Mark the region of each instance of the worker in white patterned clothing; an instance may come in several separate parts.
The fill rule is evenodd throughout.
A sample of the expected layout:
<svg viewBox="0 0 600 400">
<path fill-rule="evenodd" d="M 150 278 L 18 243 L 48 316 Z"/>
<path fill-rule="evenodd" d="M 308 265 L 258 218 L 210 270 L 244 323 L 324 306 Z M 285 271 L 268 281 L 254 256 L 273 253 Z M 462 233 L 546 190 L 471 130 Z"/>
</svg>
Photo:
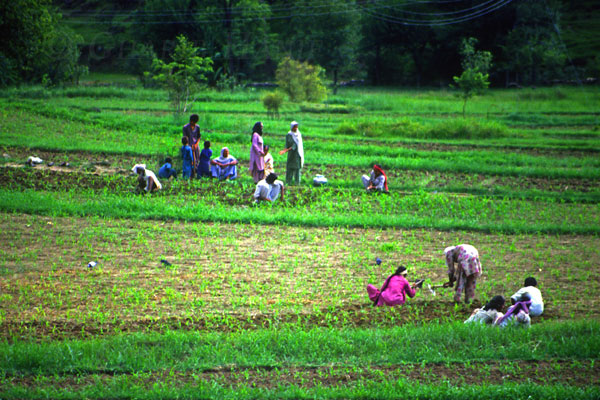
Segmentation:
<svg viewBox="0 0 600 400">
<path fill-rule="evenodd" d="M 474 299 L 477 278 L 481 276 L 482 270 L 478 252 L 476 248 L 467 244 L 460 244 L 462 245 L 447 247 L 444 251 L 445 255 L 450 286 L 455 284 L 455 289 L 454 302 L 460 302 L 462 292 L 465 291 L 465 302 L 470 303 Z"/>
</svg>

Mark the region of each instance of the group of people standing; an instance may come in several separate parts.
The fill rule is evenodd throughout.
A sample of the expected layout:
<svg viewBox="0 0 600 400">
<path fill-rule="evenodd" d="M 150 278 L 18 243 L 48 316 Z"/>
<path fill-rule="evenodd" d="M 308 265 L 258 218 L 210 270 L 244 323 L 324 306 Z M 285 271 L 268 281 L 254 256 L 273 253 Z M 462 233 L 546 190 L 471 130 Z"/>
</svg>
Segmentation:
<svg viewBox="0 0 600 400">
<path fill-rule="evenodd" d="M 544 307 L 541 293 L 537 287 L 537 281 L 532 276 L 525 279 L 524 286 L 511 297 L 512 306 L 502 315 L 505 300 L 503 296 L 494 296 L 483 308 L 475 309 L 470 317 L 465 323 L 477 322 L 496 325 L 502 327 L 510 325 L 530 326 L 530 316 L 538 316 L 542 314 Z M 469 304 L 474 299 L 477 279 L 482 275 L 482 268 L 477 249 L 470 244 L 459 244 L 461 245 L 447 247 L 444 251 L 448 277 L 448 281 L 442 286 L 455 288 L 454 301 L 459 303 L 464 292 L 465 303 Z M 407 297 L 414 297 L 417 289 L 422 288 L 423 280 L 418 280 L 411 285 L 407 279 L 408 271 L 406 267 L 400 265 L 394 273 L 387 278 L 380 289 L 371 284 L 366 285 L 369 298 L 375 306 L 392 306 L 405 304 Z"/>
</svg>

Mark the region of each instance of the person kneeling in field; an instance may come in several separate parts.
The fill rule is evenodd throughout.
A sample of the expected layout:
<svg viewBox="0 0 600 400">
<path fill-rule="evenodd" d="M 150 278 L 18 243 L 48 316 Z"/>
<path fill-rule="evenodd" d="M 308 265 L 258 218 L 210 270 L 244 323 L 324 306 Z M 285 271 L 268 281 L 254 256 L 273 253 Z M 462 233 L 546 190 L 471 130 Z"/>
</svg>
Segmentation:
<svg viewBox="0 0 600 400">
<path fill-rule="evenodd" d="M 363 175 L 361 179 L 364 187 L 368 192 L 381 192 L 388 193 L 388 184 L 387 177 L 385 173 L 381 167 L 375 164 L 369 176 Z"/>
<path fill-rule="evenodd" d="M 527 277 L 524 282 L 524 287 L 520 289 L 514 294 L 511 297 L 511 301 L 513 305 L 520 301 L 524 301 L 531 300 L 531 304 L 529 308 L 529 312 L 530 316 L 540 316 L 543 312 L 544 308 L 542 296 L 540 291 L 537 287 L 537 283 L 536 279 L 532 277 Z"/>
<path fill-rule="evenodd" d="M 419 281 L 412 285 L 411 286 L 406 278 L 408 273 L 406 267 L 400 265 L 395 272 L 387 278 L 380 290 L 377 289 L 374 285 L 368 284 L 367 289 L 368 295 L 374 306 L 378 306 L 389 305 L 387 306 L 401 305 L 405 304 L 406 296 L 413 298 L 415 296 L 416 290 L 415 289 L 419 288 L 423 281 Z"/>
<path fill-rule="evenodd" d="M 143 190 L 146 192 L 151 192 L 162 189 L 162 186 L 153 172 L 147 169 L 146 168 L 145 164 L 137 164 L 131 169 L 134 173 L 138 174 L 138 190 Z"/>
<path fill-rule="evenodd" d="M 274 173 L 270 173 L 265 179 L 261 180 L 257 183 L 255 192 L 253 198 L 254 196 L 255 203 L 259 203 L 262 201 L 274 202 L 279 197 L 280 193 L 283 200 L 284 187 L 284 183 L 279 180 L 277 180 L 278 176 Z"/>
<path fill-rule="evenodd" d="M 505 298 L 500 295 L 494 297 L 480 309 L 475 309 L 472 314 L 464 323 L 469 323 L 478 322 L 482 324 L 490 325 L 503 316 L 502 312 L 505 302 Z"/>
</svg>

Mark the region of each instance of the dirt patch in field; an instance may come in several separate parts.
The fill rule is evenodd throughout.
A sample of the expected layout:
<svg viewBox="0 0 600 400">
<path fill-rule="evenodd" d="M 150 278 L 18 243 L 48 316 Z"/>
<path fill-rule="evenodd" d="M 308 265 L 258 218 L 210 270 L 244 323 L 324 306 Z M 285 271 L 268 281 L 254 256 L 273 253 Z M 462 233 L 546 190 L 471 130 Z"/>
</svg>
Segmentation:
<svg viewBox="0 0 600 400">
<path fill-rule="evenodd" d="M 498 235 L 458 232 L 329 228 L 324 229 L 232 224 L 63 218 L 0 214 L 0 241 L 4 251 L 0 266 L 0 307 L 3 317 L 0 327 L 1 337 L 62 338 L 141 331 L 162 331 L 174 329 L 234 331 L 289 324 L 296 326 L 353 327 L 391 326 L 399 324 L 418 324 L 428 321 L 453 321 L 466 319 L 475 307 L 497 294 L 509 296 L 521 286 L 525 276 L 536 276 L 545 299 L 544 316 L 533 321 L 600 317 L 600 269 L 600 239 L 594 236 L 552 235 Z M 426 290 L 420 291 L 402 307 L 373 308 L 364 289 L 368 282 L 379 286 L 399 264 L 410 266 L 409 279 L 426 278 L 428 283 L 438 283 L 447 279 L 442 251 L 445 246 L 458 243 L 474 243 L 480 252 L 485 274 L 478 281 L 476 301 L 470 306 L 452 304 L 452 289 L 440 289 L 434 296 Z M 99 265 L 90 269 L 85 266 L 94 259 Z M 381 266 L 373 262 L 377 255 L 384 260 Z M 160 259 L 167 260 L 172 266 L 165 266 Z"/>
<path fill-rule="evenodd" d="M 288 386 L 292 385 L 304 388 L 349 386 L 362 381 L 379 382 L 404 380 L 418 384 L 449 384 L 453 386 L 492 385 L 529 383 L 541 385 L 555 385 L 559 384 L 580 387 L 600 384 L 600 365 L 592 360 L 572 361 L 555 360 L 549 361 L 522 361 L 518 360 L 459 363 L 406 363 L 399 365 L 363 365 L 359 366 L 349 365 L 316 366 L 240 367 L 232 366 L 189 372 L 173 370 L 163 371 L 155 371 L 133 374 L 99 372 L 86 374 L 71 374 L 43 377 L 21 377 L 9 376 L 5 378 L 3 387 L 15 386 L 31 388 L 58 387 L 65 389 L 77 390 L 100 383 L 107 386 L 112 381 L 126 376 L 129 383 L 150 389 L 158 382 L 168 383 L 170 387 L 194 386 L 202 382 L 209 382 L 236 387 L 248 386 L 256 388 L 274 389 L 283 385 Z"/>
</svg>

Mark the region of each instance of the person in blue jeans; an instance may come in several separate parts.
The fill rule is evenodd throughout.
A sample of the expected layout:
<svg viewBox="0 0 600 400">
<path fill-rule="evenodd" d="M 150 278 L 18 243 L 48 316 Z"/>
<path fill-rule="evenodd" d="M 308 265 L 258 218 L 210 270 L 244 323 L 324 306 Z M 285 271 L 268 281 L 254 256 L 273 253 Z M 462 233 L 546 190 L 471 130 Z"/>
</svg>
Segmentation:
<svg viewBox="0 0 600 400">
<path fill-rule="evenodd" d="M 159 170 L 158 174 L 160 178 L 163 178 L 168 179 L 171 177 L 177 178 L 177 171 L 172 166 L 172 159 L 169 157 L 167 157 L 164 163 Z"/>
<path fill-rule="evenodd" d="M 197 169 L 197 178 L 205 177 L 211 177 L 210 161 L 213 153 L 210 148 L 211 144 L 210 141 L 204 141 L 204 148 L 201 152 Z"/>
<path fill-rule="evenodd" d="M 180 150 L 181 156 L 183 161 L 182 170 L 182 176 L 185 180 L 191 178 L 193 159 L 193 155 L 191 147 L 188 144 L 188 138 L 184 136 L 182 139 L 182 146 Z"/>
</svg>

